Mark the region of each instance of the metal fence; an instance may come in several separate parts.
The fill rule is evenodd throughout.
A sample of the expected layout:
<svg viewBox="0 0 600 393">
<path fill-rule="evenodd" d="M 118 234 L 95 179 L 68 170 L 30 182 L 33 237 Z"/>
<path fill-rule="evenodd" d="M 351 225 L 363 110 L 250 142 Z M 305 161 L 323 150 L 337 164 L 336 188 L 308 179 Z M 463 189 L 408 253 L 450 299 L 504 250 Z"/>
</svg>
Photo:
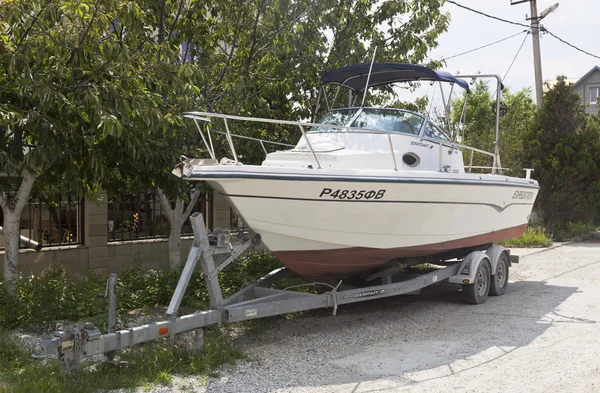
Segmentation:
<svg viewBox="0 0 600 393">
<path fill-rule="evenodd" d="M 118 200 L 108 201 L 108 221 L 107 226 L 109 242 L 161 238 L 168 238 L 170 230 L 170 226 L 166 213 L 155 192 L 132 195 L 125 195 Z M 192 212 L 201 212 L 205 218 L 205 224 L 207 228 L 213 228 L 212 205 L 212 193 L 201 193 Z M 188 217 L 182 228 L 182 235 L 193 233 Z"/>
<path fill-rule="evenodd" d="M 243 220 L 242 218 L 236 210 L 232 208 L 230 208 L 230 230 L 233 232 L 244 233 L 248 233 L 249 229 L 247 225 Z"/>
<path fill-rule="evenodd" d="M 74 199 L 70 197 L 58 198 L 58 202 L 48 202 L 45 198 L 33 199 L 29 200 L 22 213 L 20 224 L 20 234 L 42 244 L 43 247 L 82 244 L 83 240 L 83 201 Z M 4 236 L 0 236 L 0 250 L 5 249 L 5 241 Z M 3 226 L 3 215 L 0 209 L 0 226 Z M 20 244 L 20 248 L 26 248 L 25 244 Z"/>
</svg>

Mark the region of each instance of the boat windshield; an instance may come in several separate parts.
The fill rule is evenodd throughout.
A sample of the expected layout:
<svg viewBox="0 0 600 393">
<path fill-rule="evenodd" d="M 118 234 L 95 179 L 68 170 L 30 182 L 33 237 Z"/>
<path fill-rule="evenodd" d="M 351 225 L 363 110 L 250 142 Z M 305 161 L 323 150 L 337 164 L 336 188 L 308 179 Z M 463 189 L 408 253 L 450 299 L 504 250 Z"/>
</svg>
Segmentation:
<svg viewBox="0 0 600 393">
<path fill-rule="evenodd" d="M 321 124 L 325 124 L 342 126 L 346 126 L 350 121 L 356 114 L 361 108 L 344 108 L 342 109 L 335 109 L 327 113 L 319 122 Z M 339 131 L 339 129 L 335 129 L 323 127 L 312 127 L 310 131 Z"/>
<path fill-rule="evenodd" d="M 351 126 L 353 127 L 369 129 L 381 131 L 397 132 L 418 135 L 420 131 L 424 118 L 412 112 L 396 109 L 365 108 L 354 121 Z"/>
<path fill-rule="evenodd" d="M 423 117 L 415 113 L 399 109 L 381 108 L 344 108 L 330 111 L 318 122 L 321 124 L 329 124 L 334 125 L 347 126 L 372 130 L 403 133 L 415 135 L 419 135 L 422 123 L 424 121 Z M 328 132 L 333 132 L 340 131 L 339 129 L 323 127 L 313 127 L 310 131 Z"/>
</svg>

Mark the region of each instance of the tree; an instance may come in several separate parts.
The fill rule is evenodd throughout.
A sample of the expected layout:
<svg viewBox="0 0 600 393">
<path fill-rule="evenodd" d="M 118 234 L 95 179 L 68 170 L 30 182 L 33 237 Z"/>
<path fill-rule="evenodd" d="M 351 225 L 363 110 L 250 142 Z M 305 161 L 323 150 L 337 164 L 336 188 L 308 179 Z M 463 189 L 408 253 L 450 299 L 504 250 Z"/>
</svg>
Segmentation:
<svg viewBox="0 0 600 393">
<path fill-rule="evenodd" d="M 137 159 L 145 153 L 145 139 L 150 137 L 149 129 L 166 128 L 173 123 L 171 116 L 157 108 L 161 98 L 156 87 L 167 84 L 176 85 L 185 94 L 185 84 L 178 84 L 187 74 L 174 66 L 180 52 L 168 42 L 158 42 L 155 32 L 153 14 L 137 2 L 110 0 L 97 1 L 77 0 L 16 0 L 0 4 L 0 167 L 10 178 L 0 178 L 0 206 L 3 212 L 6 243 L 4 271 L 5 280 L 12 281 L 18 277 L 18 251 L 20 216 L 27 199 L 34 193 L 41 193 L 49 189 L 60 190 L 80 198 L 92 195 L 126 151 L 128 159 Z M 18 188 L 14 193 L 8 192 L 11 187 Z"/>
<path fill-rule="evenodd" d="M 160 106 L 180 121 L 172 108 L 180 110 L 203 110 L 262 117 L 289 119 L 306 119 L 311 118 L 322 71 L 354 63 L 370 61 L 375 45 L 378 45 L 377 60 L 423 63 L 429 49 L 437 45 L 437 37 L 447 28 L 449 17 L 440 11 L 442 2 L 437 0 L 380 3 L 375 1 L 329 1 L 317 2 L 305 0 L 262 0 L 247 2 L 236 0 L 209 2 L 172 0 L 163 2 L 156 12 L 159 30 L 166 30 L 165 36 L 175 36 L 174 42 L 184 48 L 182 60 L 203 70 L 202 77 L 194 79 L 200 94 L 192 96 L 167 93 L 167 85 L 162 85 Z M 152 173 L 143 180 L 147 187 L 157 188 L 161 203 L 170 221 L 169 256 L 171 265 L 176 266 L 180 261 L 180 229 L 190 212 L 185 203 L 192 204 L 199 191 L 190 191 L 181 181 L 170 175 L 170 170 L 177 164 L 181 154 L 207 157 L 207 151 L 195 150 L 190 146 L 201 142 L 191 121 L 185 126 L 154 130 L 155 137 L 150 143 L 153 147 L 141 164 L 130 163 L 138 168 L 123 171 L 134 175 L 138 182 L 141 172 Z M 252 123 L 231 122 L 232 132 L 250 136 L 296 143 L 299 136 L 298 128 Z M 264 159 L 263 149 L 254 141 L 236 140 L 236 150 L 243 163 L 258 164 Z M 216 142 L 217 158 L 230 154 L 228 145 L 221 139 Z M 223 123 L 210 125 L 223 131 Z"/>
<path fill-rule="evenodd" d="M 502 101 L 507 107 L 506 113 L 500 117 L 500 153 L 502 167 L 508 169 L 507 174 L 520 177 L 523 172 L 523 161 L 528 158 L 525 152 L 524 145 L 525 137 L 529 132 L 534 122 L 536 110 L 531 94 L 531 90 L 527 88 L 513 93 L 506 87 L 502 93 Z M 460 135 L 464 135 L 464 144 L 490 152 L 494 152 L 495 126 L 495 115 L 494 110 L 496 102 L 496 98 L 489 89 L 489 85 L 481 81 L 474 85 L 468 98 L 464 119 L 465 123 Z M 456 125 L 461 115 L 463 98 L 454 100 L 452 120 Z M 485 157 L 474 155 L 474 165 L 490 165 L 490 163 L 481 159 Z M 466 161 L 470 158 L 469 154 L 465 156 Z"/>
<path fill-rule="evenodd" d="M 541 185 L 538 200 L 546 226 L 551 232 L 567 222 L 597 222 L 600 218 L 600 125 L 596 116 L 587 115 L 578 95 L 572 92 L 564 77 L 560 77 L 557 82 L 544 96 L 543 106 L 536 118 L 534 126 L 526 137 L 526 151 L 533 160 L 535 175 Z"/>
<path fill-rule="evenodd" d="M 259 0 L 256 4 L 242 3 L 235 1 L 212 3 L 208 6 L 208 28 L 192 33 L 191 40 L 196 48 L 203 47 L 203 52 L 198 61 L 207 71 L 207 78 L 201 88 L 203 92 L 199 107 L 221 112 L 287 119 L 308 119 L 312 116 L 321 76 L 324 71 L 352 64 L 370 61 L 377 45 L 377 61 L 393 61 L 420 64 L 427 62 L 427 52 L 437 45 L 437 37 L 448 28 L 449 16 L 439 10 L 443 2 L 438 0 L 415 0 L 400 2 L 357 1 Z M 280 132 L 269 128 L 253 131 L 247 126 L 243 131 L 266 137 L 273 135 L 280 139 Z M 428 65 L 439 66 L 437 61 Z"/>
<path fill-rule="evenodd" d="M 53 189 L 81 197 L 92 195 L 99 185 L 114 193 L 119 185 L 158 187 L 169 200 L 174 200 L 173 211 L 188 211 L 177 206 L 177 199 L 186 200 L 187 187 L 168 174 L 190 139 L 180 115 L 185 110 L 202 109 L 257 116 L 296 119 L 310 117 L 321 73 L 325 70 L 353 63 L 368 61 L 377 44 L 379 60 L 424 63 L 428 50 L 437 44 L 437 38 L 448 26 L 449 16 L 440 11 L 443 0 L 413 0 L 402 2 L 277 0 L 239 1 L 151 0 L 138 2 L 117 0 L 16 0 L 0 4 L 0 165 L 11 176 L 12 182 L 3 178 L 0 202 L 4 215 L 7 243 L 5 257 L 5 280 L 15 279 L 18 273 L 18 237 L 21 213 L 28 196 Z M 233 131 L 269 138 L 296 138 L 298 130 L 242 125 Z M 258 146 L 246 145 L 238 149 L 246 162 L 258 161 Z M 19 190 L 9 194 L 8 187 L 14 185 Z"/>
</svg>

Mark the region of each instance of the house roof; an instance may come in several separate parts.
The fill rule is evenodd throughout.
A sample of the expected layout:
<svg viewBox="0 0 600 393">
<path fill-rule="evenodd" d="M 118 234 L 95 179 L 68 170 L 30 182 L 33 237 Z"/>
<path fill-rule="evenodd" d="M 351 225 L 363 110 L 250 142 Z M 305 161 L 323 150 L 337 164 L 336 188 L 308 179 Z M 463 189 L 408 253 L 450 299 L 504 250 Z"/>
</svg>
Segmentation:
<svg viewBox="0 0 600 393">
<path fill-rule="evenodd" d="M 574 88 L 587 79 L 587 77 L 591 75 L 594 71 L 600 71 L 600 67 L 599 66 L 595 66 L 583 76 L 576 82 L 573 84 L 572 88 Z"/>
<path fill-rule="evenodd" d="M 550 79 L 548 80 L 544 80 L 543 87 L 543 91 L 546 92 L 550 89 L 554 87 L 558 81 L 558 79 Z M 579 82 L 579 78 L 567 78 L 566 77 L 565 82 L 567 85 L 571 85 L 571 88 L 578 80 Z"/>
</svg>

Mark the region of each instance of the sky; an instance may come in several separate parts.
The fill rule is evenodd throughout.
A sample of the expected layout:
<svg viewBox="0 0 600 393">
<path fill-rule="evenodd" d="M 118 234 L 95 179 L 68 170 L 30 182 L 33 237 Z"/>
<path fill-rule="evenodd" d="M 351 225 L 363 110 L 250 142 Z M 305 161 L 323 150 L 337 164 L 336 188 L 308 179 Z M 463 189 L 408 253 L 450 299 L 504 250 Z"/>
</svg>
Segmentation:
<svg viewBox="0 0 600 393">
<path fill-rule="evenodd" d="M 501 39 L 524 30 L 526 28 L 490 19 L 458 7 L 450 3 L 446 3 L 443 9 L 451 13 L 451 20 L 448 30 L 439 39 L 439 46 L 430 52 L 430 58 L 437 59 L 451 56 Z M 600 57 L 600 32 L 599 26 L 600 0 L 569 0 L 559 2 L 559 7 L 541 21 L 542 25 L 560 38 Z M 503 78 L 524 39 L 524 33 L 500 43 L 447 61 L 447 65 L 443 69 L 452 73 L 469 74 L 480 72 L 486 74 L 498 74 Z M 578 79 L 595 66 L 600 64 L 600 60 L 579 52 L 547 34 L 542 34 L 540 39 L 543 80 L 553 80 L 558 75 L 564 75 L 570 78 Z M 530 24 L 525 18 L 530 15 L 530 6 L 528 2 L 512 6 L 509 0 L 454 0 L 460 4 L 508 20 L 525 24 Z M 535 89 L 532 40 L 529 34 L 523 47 L 503 83 L 513 91 L 528 87 Z M 538 0 L 538 14 L 556 2 L 551 0 Z"/>
</svg>

